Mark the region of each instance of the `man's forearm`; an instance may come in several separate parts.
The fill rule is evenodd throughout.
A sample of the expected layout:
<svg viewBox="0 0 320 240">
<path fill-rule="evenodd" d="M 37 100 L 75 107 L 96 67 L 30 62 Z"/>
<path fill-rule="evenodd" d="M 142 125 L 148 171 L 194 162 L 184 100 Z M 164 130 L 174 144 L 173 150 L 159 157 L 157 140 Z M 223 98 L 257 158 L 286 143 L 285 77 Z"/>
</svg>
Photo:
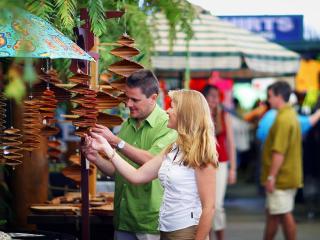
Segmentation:
<svg viewBox="0 0 320 240">
<path fill-rule="evenodd" d="M 284 155 L 280 153 L 276 152 L 273 152 L 272 155 L 272 161 L 269 173 L 269 176 L 276 177 L 282 164 L 283 164 L 284 159 Z"/>
<path fill-rule="evenodd" d="M 127 143 L 126 143 L 123 149 L 119 150 L 121 153 L 131 160 L 140 165 L 142 165 L 153 158 L 154 156 L 150 153 L 148 151 L 137 148 Z"/>
</svg>

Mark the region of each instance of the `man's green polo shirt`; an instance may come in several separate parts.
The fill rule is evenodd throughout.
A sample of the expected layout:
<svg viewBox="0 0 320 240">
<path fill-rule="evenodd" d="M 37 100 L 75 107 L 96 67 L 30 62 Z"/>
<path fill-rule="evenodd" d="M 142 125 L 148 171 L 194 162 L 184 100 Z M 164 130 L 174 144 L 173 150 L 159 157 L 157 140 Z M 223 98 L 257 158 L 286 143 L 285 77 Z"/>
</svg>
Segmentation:
<svg viewBox="0 0 320 240">
<path fill-rule="evenodd" d="M 263 184 L 267 181 L 267 177 L 270 171 L 272 155 L 273 151 L 284 155 L 284 160 L 277 174 L 275 185 L 277 189 L 286 189 L 302 187 L 302 139 L 300 125 L 295 111 L 292 107 L 288 105 L 279 110 L 275 121 L 271 128 L 263 148 L 263 157 L 262 168 L 261 183 Z"/>
<path fill-rule="evenodd" d="M 120 230 L 127 231 L 145 233 L 158 233 L 158 226 L 159 210 L 162 199 L 163 190 L 158 179 L 155 180 L 147 184 L 139 185 L 133 185 L 116 172 L 115 177 L 114 222 L 114 226 L 116 230 Z M 142 122 L 139 128 L 136 127 L 136 121 L 131 118 L 124 122 L 118 136 L 126 142 L 135 147 L 146 150 L 155 156 L 167 146 L 176 140 L 177 135 L 175 131 L 167 127 L 168 119 L 167 113 L 157 105 L 147 119 Z M 137 168 L 140 166 L 126 158 L 125 158 L 131 165 Z"/>
</svg>

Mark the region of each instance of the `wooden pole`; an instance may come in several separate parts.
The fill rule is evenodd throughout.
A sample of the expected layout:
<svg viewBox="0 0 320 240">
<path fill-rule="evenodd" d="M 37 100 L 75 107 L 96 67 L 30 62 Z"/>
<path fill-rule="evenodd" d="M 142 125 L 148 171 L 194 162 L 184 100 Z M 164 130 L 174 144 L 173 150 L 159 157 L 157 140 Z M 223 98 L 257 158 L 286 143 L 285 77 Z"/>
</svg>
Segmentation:
<svg viewBox="0 0 320 240">
<path fill-rule="evenodd" d="M 95 62 L 90 62 L 90 70 L 91 76 L 90 85 L 90 89 L 98 90 L 99 87 L 98 82 L 99 77 L 98 66 L 98 60 Z M 91 173 L 89 176 L 89 191 L 92 197 L 95 197 L 96 195 L 96 184 L 97 168 L 94 164 L 92 168 L 91 166 Z M 94 39 L 94 45 L 91 51 L 98 53 L 99 39 L 100 38 L 96 37 Z"/>
<path fill-rule="evenodd" d="M 89 166 L 88 162 L 85 157 L 85 155 L 81 152 L 80 151 L 81 161 L 81 192 L 82 206 L 81 210 L 82 222 L 81 227 L 82 225 L 82 240 L 89 240 L 90 238 L 90 231 L 89 212 L 89 190 L 88 192 L 89 186 L 89 180 L 88 182 L 89 176 Z M 84 142 L 84 139 L 82 137 L 81 142 L 81 146 Z"/>
</svg>

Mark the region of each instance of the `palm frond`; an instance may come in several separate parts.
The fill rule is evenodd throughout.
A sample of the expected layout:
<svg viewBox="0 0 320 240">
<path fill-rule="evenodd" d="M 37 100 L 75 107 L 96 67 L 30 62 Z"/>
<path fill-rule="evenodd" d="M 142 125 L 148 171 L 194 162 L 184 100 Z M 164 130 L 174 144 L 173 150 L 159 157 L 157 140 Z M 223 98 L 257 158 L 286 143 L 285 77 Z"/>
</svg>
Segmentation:
<svg viewBox="0 0 320 240">
<path fill-rule="evenodd" d="M 54 5 L 51 0 L 27 0 L 25 3 L 26 9 L 30 12 L 40 17 L 45 20 L 50 22 L 51 21 L 51 17 L 54 10 Z"/>
<path fill-rule="evenodd" d="M 75 0 L 54 0 L 57 14 L 61 21 L 61 25 L 62 30 L 64 29 L 69 32 L 72 32 L 73 28 L 74 26 L 75 28 L 75 21 L 77 5 L 77 1 Z"/>
<path fill-rule="evenodd" d="M 88 2 L 88 6 L 90 19 L 91 25 L 91 29 L 94 34 L 99 37 L 104 33 L 105 33 L 106 28 L 105 21 L 106 21 L 105 16 L 105 11 L 103 3 L 101 0 L 91 0 L 89 1 Z"/>
</svg>

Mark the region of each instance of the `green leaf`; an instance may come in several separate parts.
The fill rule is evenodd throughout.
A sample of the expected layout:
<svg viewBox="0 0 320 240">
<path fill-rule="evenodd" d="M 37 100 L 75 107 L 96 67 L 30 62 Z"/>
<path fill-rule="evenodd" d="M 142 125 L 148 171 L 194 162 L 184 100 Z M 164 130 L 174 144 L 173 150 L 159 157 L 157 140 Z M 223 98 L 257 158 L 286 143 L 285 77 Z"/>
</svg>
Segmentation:
<svg viewBox="0 0 320 240">
<path fill-rule="evenodd" d="M 3 219 L 0 219 L 0 225 L 3 225 L 7 223 L 7 221 Z"/>
<path fill-rule="evenodd" d="M 89 16 L 90 16 L 91 29 L 94 34 L 99 37 L 100 36 L 104 33 L 105 33 L 106 29 L 105 20 L 106 22 L 105 15 L 105 10 L 103 4 L 104 3 L 100 0 L 92 0 L 88 1 Z"/>
<path fill-rule="evenodd" d="M 10 67 L 8 75 L 9 81 L 8 85 L 5 86 L 4 93 L 6 97 L 15 99 L 18 103 L 22 103 L 21 102 L 24 97 L 26 92 L 26 88 L 24 83 L 20 74 L 15 67 Z"/>
<path fill-rule="evenodd" d="M 57 16 L 60 18 L 61 24 L 61 28 L 64 29 L 69 32 L 72 32 L 74 27 L 76 26 L 75 19 L 76 18 L 77 2 L 76 0 L 55 0 L 55 4 Z"/>
<path fill-rule="evenodd" d="M 37 79 L 37 75 L 34 68 L 33 64 L 33 60 L 31 58 L 27 58 L 25 61 L 23 77 L 24 81 L 30 84 L 34 83 Z"/>
<path fill-rule="evenodd" d="M 52 13 L 54 12 L 54 4 L 50 1 L 52 0 L 27 0 L 25 3 L 27 10 L 36 15 L 47 21 L 50 21 L 52 17 Z"/>
</svg>

